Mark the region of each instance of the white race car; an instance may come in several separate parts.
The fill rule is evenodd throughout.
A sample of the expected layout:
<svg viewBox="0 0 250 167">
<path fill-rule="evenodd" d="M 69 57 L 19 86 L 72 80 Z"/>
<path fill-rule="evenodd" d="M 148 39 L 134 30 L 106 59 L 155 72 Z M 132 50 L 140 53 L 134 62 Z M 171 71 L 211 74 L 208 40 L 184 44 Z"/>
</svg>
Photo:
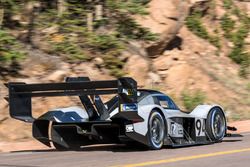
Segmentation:
<svg viewBox="0 0 250 167">
<path fill-rule="evenodd" d="M 88 77 L 80 77 L 76 78 L 67 78 L 65 83 L 36 84 L 14 83 L 9 83 L 5 85 L 9 88 L 9 95 L 8 99 L 10 108 L 10 114 L 13 118 L 33 123 L 33 137 L 44 144 L 50 147 L 52 142 L 56 149 L 78 149 L 82 146 L 99 143 L 127 143 L 136 142 L 147 146 L 151 149 L 161 149 L 164 145 L 173 146 L 181 146 L 201 144 L 207 144 L 222 141 L 226 133 L 228 127 L 223 109 L 218 105 L 199 105 L 191 112 L 182 112 L 170 97 L 158 91 L 143 89 L 137 89 L 137 83 L 131 78 L 121 78 L 117 80 L 94 81 L 90 81 Z M 78 107 L 59 108 L 51 110 L 36 119 L 32 117 L 31 101 L 32 97 L 43 97 L 46 96 L 79 96 L 82 106 Z M 103 104 L 100 95 L 117 94 L 112 98 Z"/>
</svg>

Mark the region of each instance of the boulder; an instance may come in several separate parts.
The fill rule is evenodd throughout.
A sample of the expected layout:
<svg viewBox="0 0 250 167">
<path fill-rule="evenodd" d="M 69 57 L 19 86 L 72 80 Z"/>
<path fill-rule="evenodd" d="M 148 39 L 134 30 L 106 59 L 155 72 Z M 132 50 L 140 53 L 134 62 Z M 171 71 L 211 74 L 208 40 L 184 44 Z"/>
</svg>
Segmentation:
<svg viewBox="0 0 250 167">
<path fill-rule="evenodd" d="M 157 58 L 153 61 L 154 68 L 158 71 L 165 71 L 169 69 L 174 65 L 178 63 L 176 61 L 182 60 L 183 59 L 182 56 L 183 52 L 176 49 L 170 51 L 169 51 L 170 50 L 166 51 L 165 51 L 163 55 Z"/>
<path fill-rule="evenodd" d="M 104 64 L 104 60 L 102 58 L 98 57 L 97 57 L 93 59 L 93 63 L 99 68 L 103 66 Z"/>
<path fill-rule="evenodd" d="M 149 3 L 149 7 L 148 9 L 149 15 L 143 16 L 138 16 L 136 19 L 138 23 L 144 27 L 149 29 L 152 33 L 157 34 L 158 34 L 158 40 L 145 44 L 145 46 L 147 53 L 149 57 L 157 57 L 157 55 L 161 55 L 164 50 L 169 42 L 177 35 L 180 29 L 184 23 L 184 20 L 188 14 L 188 5 L 186 1 L 182 1 L 170 0 L 169 1 L 163 0 L 153 0 Z"/>
<path fill-rule="evenodd" d="M 67 77 L 68 72 L 64 70 L 58 70 L 54 72 L 49 75 L 46 79 L 47 80 L 53 82 L 63 81 L 65 77 Z"/>
<path fill-rule="evenodd" d="M 149 72 L 148 75 L 148 80 L 147 81 L 148 85 L 160 84 L 161 82 L 161 76 L 158 74 L 154 72 Z"/>
<path fill-rule="evenodd" d="M 169 69 L 173 64 L 173 63 L 172 59 L 168 56 L 162 56 L 160 57 L 159 57 L 153 61 L 154 68 L 158 71 L 165 71 Z"/>
<path fill-rule="evenodd" d="M 87 62 L 83 62 L 81 63 L 77 63 L 72 65 L 72 74 L 71 72 L 70 76 L 78 76 L 86 77 L 84 76 L 90 77 L 91 80 L 107 80 L 114 79 L 111 75 L 110 77 L 108 70 L 104 68 L 97 68 L 95 64 L 93 63 Z"/>
</svg>

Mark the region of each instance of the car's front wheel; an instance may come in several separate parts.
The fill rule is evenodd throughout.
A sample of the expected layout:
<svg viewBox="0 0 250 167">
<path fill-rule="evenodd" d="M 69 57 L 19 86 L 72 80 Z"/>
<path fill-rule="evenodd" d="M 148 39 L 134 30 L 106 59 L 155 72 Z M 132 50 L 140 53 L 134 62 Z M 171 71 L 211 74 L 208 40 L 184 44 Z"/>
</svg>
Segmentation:
<svg viewBox="0 0 250 167">
<path fill-rule="evenodd" d="M 149 118 L 148 123 L 148 138 L 150 146 L 149 147 L 154 150 L 161 149 L 164 143 L 165 131 L 165 125 L 164 120 L 161 114 L 157 111 L 153 110 Z"/>
<path fill-rule="evenodd" d="M 208 115 L 206 123 L 206 130 L 210 139 L 211 140 L 215 142 L 220 142 L 224 138 L 226 131 L 226 119 L 224 114 L 221 108 L 217 107 L 215 107 L 211 109 Z"/>
</svg>

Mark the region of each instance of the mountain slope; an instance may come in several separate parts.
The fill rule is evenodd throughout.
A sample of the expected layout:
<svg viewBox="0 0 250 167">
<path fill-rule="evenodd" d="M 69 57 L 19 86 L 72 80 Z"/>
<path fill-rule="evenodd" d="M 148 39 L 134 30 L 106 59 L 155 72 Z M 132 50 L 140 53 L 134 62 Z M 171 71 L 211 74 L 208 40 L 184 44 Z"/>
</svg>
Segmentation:
<svg viewBox="0 0 250 167">
<path fill-rule="evenodd" d="M 158 40 L 148 41 L 140 39 L 126 39 L 124 43 L 125 49 L 111 57 L 102 56 L 108 52 L 100 50 L 100 43 L 102 49 L 106 47 L 106 41 L 109 45 L 117 47 L 117 39 L 103 37 L 94 39 L 101 43 L 92 40 L 90 44 L 98 44 L 98 48 L 86 48 L 86 45 L 82 46 L 84 41 L 75 41 L 79 34 L 74 32 L 68 33 L 64 33 L 59 30 L 61 26 L 55 25 L 47 25 L 34 30 L 33 43 L 35 47 L 23 41 L 21 36 L 28 33 L 14 28 L 5 30 L 17 39 L 19 46 L 15 45 L 17 51 L 19 47 L 27 54 L 27 58 L 18 62 L 18 67 L 15 63 L 7 67 L 1 65 L 0 72 L 1 76 L 0 87 L 1 92 L 0 107 L 0 140 L 24 140 L 31 137 L 30 126 L 18 121 L 9 118 L 8 113 L 8 103 L 2 99 L 7 94 L 7 90 L 2 83 L 10 81 L 22 81 L 30 83 L 43 82 L 62 82 L 65 76 L 89 76 L 92 80 L 113 79 L 116 77 L 110 71 L 114 70 L 115 74 L 130 76 L 136 79 L 140 87 L 156 89 L 163 91 L 173 97 L 182 108 L 186 108 L 184 95 L 186 94 L 191 99 L 196 96 L 195 92 L 200 92 L 201 96 L 205 96 L 204 103 L 217 103 L 224 107 L 230 120 L 245 119 L 250 119 L 250 82 L 248 76 L 243 77 L 239 75 L 242 65 L 234 62 L 229 56 L 234 48 L 234 43 L 226 37 L 222 26 L 223 16 L 232 9 L 225 9 L 225 3 L 232 2 L 227 0 L 223 1 L 217 0 L 191 0 L 184 3 L 176 3 L 176 1 L 165 1 L 153 0 L 149 2 L 148 15 L 140 16 L 136 15 L 132 17 L 137 21 L 137 23 L 151 30 L 151 33 L 158 33 Z M 78 98 L 51 98 L 47 99 L 39 98 L 34 101 L 35 117 L 52 108 L 79 104 Z M 91 56 L 86 59 L 79 59 L 72 61 L 61 55 L 61 50 L 57 52 L 50 50 L 53 45 L 47 38 L 48 37 L 56 43 L 66 38 L 70 38 L 74 50 L 63 50 L 63 55 L 69 52 L 74 54 L 79 52 Z M 249 12 L 250 2 L 242 2 L 234 1 L 234 4 L 245 13 Z M 230 18 L 235 21 L 235 25 L 234 30 L 231 30 L 233 34 L 237 31 L 241 22 L 239 18 L 233 14 L 229 14 Z M 250 35 L 244 38 L 244 52 L 249 53 L 249 39 Z M 105 26 L 96 31 L 110 35 Z M 192 11 L 198 11 L 203 14 L 196 16 Z M 193 24 L 200 29 L 192 29 Z M 45 12 L 43 17 L 50 13 Z M 63 49 L 61 45 L 58 49 Z M 113 51 L 109 47 L 108 51 Z M 106 66 L 111 64 L 111 68 Z M 73 49 L 70 44 L 69 48 Z"/>
</svg>

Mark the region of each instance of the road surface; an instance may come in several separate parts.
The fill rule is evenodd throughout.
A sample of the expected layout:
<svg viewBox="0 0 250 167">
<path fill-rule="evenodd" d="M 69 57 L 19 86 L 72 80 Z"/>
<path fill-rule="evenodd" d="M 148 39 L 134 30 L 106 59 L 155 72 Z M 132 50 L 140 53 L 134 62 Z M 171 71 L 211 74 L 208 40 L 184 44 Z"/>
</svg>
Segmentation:
<svg viewBox="0 0 250 167">
<path fill-rule="evenodd" d="M 186 167 L 213 167 L 217 166 L 221 167 L 250 166 L 250 134 L 244 134 L 225 138 L 223 142 L 209 145 L 175 148 L 163 148 L 162 150 L 154 151 L 149 151 L 142 148 L 133 148 L 122 145 L 108 145 L 90 146 L 82 148 L 80 151 L 57 151 L 53 149 L 43 150 L 25 150 L 16 152 L 4 153 L 0 153 L 0 167 L 92 167 L 90 166 L 97 167 L 113 166 L 122 167 L 149 166 L 158 166 L 179 167 L 177 166 Z"/>
</svg>

